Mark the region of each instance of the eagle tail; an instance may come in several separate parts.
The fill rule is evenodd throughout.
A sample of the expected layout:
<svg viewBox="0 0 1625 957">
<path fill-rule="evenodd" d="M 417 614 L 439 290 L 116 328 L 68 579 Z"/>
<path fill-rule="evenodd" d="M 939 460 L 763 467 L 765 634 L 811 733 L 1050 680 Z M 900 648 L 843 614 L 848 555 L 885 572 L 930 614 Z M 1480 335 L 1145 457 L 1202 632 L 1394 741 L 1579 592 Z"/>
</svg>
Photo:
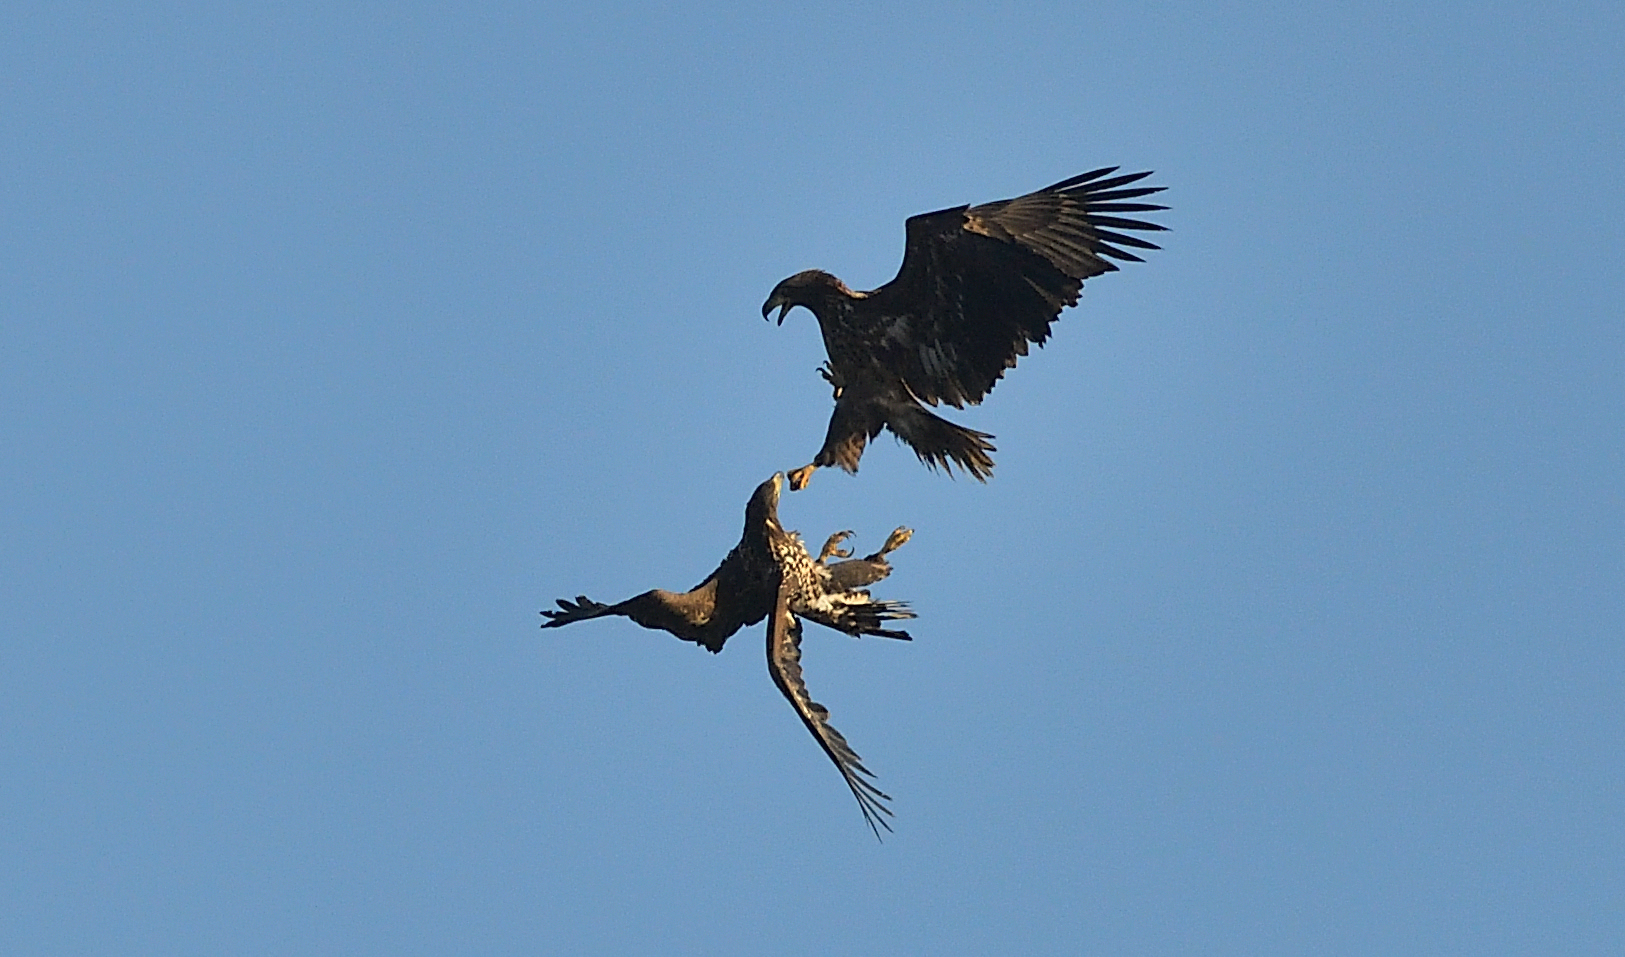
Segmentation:
<svg viewBox="0 0 1625 957">
<path fill-rule="evenodd" d="M 956 425 L 932 413 L 916 402 L 910 402 L 906 408 L 894 411 L 887 423 L 890 430 L 911 447 L 922 462 L 931 468 L 945 471 L 951 474 L 955 465 L 977 480 L 985 482 L 991 474 L 994 464 L 989 453 L 997 450 L 990 442 L 992 435 Z"/>
<path fill-rule="evenodd" d="M 862 634 L 905 640 L 911 640 L 910 633 L 900 629 L 889 629 L 882 626 L 882 622 L 893 620 L 916 618 L 915 613 L 910 610 L 906 602 L 885 600 L 872 602 L 865 606 L 860 606 L 859 620 L 862 627 Z"/>
<path fill-rule="evenodd" d="M 818 623 L 856 637 L 867 635 L 910 641 L 911 635 L 905 630 L 886 627 L 886 622 L 916 618 L 906 602 L 870 599 L 867 592 L 855 591 L 833 601 L 826 607 L 803 608 L 801 614 Z"/>
</svg>

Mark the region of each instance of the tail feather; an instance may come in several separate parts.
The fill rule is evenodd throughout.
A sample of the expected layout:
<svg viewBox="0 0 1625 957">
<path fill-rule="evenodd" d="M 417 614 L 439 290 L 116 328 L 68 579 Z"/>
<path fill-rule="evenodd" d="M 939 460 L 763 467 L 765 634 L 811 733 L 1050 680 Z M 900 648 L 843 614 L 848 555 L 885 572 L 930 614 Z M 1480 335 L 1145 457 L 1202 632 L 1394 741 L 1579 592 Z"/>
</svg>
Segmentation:
<svg viewBox="0 0 1625 957">
<path fill-rule="evenodd" d="M 909 632 L 899 629 L 887 629 L 883 623 L 890 621 L 917 618 L 906 602 L 870 600 L 866 592 L 852 592 L 832 604 L 822 608 L 812 607 L 798 610 L 801 615 L 821 624 L 855 637 L 867 635 L 912 641 Z"/>
<path fill-rule="evenodd" d="M 994 464 L 990 455 L 997 448 L 989 442 L 994 436 L 954 424 L 934 414 L 912 400 L 906 408 L 894 410 L 887 423 L 889 429 L 912 448 L 921 461 L 929 467 L 951 473 L 954 464 L 978 481 L 984 482 L 990 477 Z"/>
</svg>

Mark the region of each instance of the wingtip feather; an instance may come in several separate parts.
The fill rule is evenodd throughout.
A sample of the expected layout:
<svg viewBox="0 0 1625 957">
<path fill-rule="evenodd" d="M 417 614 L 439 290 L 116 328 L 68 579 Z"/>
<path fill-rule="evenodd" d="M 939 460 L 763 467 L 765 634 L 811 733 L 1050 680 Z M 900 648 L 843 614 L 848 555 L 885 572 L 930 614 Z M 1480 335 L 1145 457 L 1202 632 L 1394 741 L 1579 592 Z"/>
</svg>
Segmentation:
<svg viewBox="0 0 1625 957">
<path fill-rule="evenodd" d="M 1060 191 L 1075 188 L 1099 177 L 1108 175 L 1118 170 L 1120 166 L 1108 166 L 1077 175 L 1063 180 L 1048 187 L 1040 192 L 1047 192 Z"/>
</svg>

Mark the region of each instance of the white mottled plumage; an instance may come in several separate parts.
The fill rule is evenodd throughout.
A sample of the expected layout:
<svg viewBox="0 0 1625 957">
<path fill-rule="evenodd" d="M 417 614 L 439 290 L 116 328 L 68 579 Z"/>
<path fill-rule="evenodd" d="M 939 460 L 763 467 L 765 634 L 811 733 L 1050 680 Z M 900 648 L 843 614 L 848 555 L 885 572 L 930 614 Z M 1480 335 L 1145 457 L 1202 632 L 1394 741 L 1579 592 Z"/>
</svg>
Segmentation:
<svg viewBox="0 0 1625 957">
<path fill-rule="evenodd" d="M 767 651 L 769 675 L 846 781 L 877 838 L 891 812 L 883 803 L 890 799 L 872 783 L 870 773 L 839 732 L 828 722 L 828 711 L 809 697 L 799 661 L 802 617 L 853 636 L 872 635 L 908 640 L 907 632 L 884 627 L 890 621 L 915 617 L 903 602 L 874 600 L 863 587 L 886 577 L 891 570 L 885 556 L 907 541 L 912 534 L 906 527 L 895 530 L 879 550 L 866 558 L 829 563 L 826 559 L 851 555 L 836 548 L 850 533 L 833 534 L 816 560 L 811 556 L 797 534 L 783 529 L 776 515 L 784 476 L 776 475 L 756 488 L 746 509 L 746 525 L 739 542 L 710 576 L 686 593 L 652 590 L 611 606 L 582 597 L 558 601 L 559 610 L 544 611 L 544 629 L 611 615 L 626 616 L 644 627 L 662 630 L 716 652 L 742 627 L 768 618 Z"/>
</svg>

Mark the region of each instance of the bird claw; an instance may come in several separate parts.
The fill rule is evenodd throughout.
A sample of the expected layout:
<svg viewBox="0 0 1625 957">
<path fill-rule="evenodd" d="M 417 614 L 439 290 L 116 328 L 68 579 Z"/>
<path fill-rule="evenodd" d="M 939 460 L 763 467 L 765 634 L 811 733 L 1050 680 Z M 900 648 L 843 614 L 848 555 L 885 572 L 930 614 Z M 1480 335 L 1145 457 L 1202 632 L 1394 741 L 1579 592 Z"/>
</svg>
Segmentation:
<svg viewBox="0 0 1625 957">
<path fill-rule="evenodd" d="M 890 534 L 877 555 L 883 556 L 899 548 L 911 539 L 913 531 L 905 526 L 900 526 Z"/>
<path fill-rule="evenodd" d="M 817 370 L 818 374 L 832 387 L 834 398 L 838 400 L 844 391 L 844 383 L 827 359 Z"/>
<path fill-rule="evenodd" d="M 791 491 L 798 491 L 806 487 L 810 480 L 811 475 L 816 468 L 812 463 L 800 468 L 795 469 L 786 474 Z"/>
<path fill-rule="evenodd" d="M 850 558 L 853 554 L 853 549 L 849 548 L 843 549 L 839 547 L 841 543 L 852 537 L 854 533 L 850 530 L 844 530 L 831 534 L 823 546 L 817 559 L 817 563 L 824 564 L 831 557 L 843 559 Z"/>
</svg>

